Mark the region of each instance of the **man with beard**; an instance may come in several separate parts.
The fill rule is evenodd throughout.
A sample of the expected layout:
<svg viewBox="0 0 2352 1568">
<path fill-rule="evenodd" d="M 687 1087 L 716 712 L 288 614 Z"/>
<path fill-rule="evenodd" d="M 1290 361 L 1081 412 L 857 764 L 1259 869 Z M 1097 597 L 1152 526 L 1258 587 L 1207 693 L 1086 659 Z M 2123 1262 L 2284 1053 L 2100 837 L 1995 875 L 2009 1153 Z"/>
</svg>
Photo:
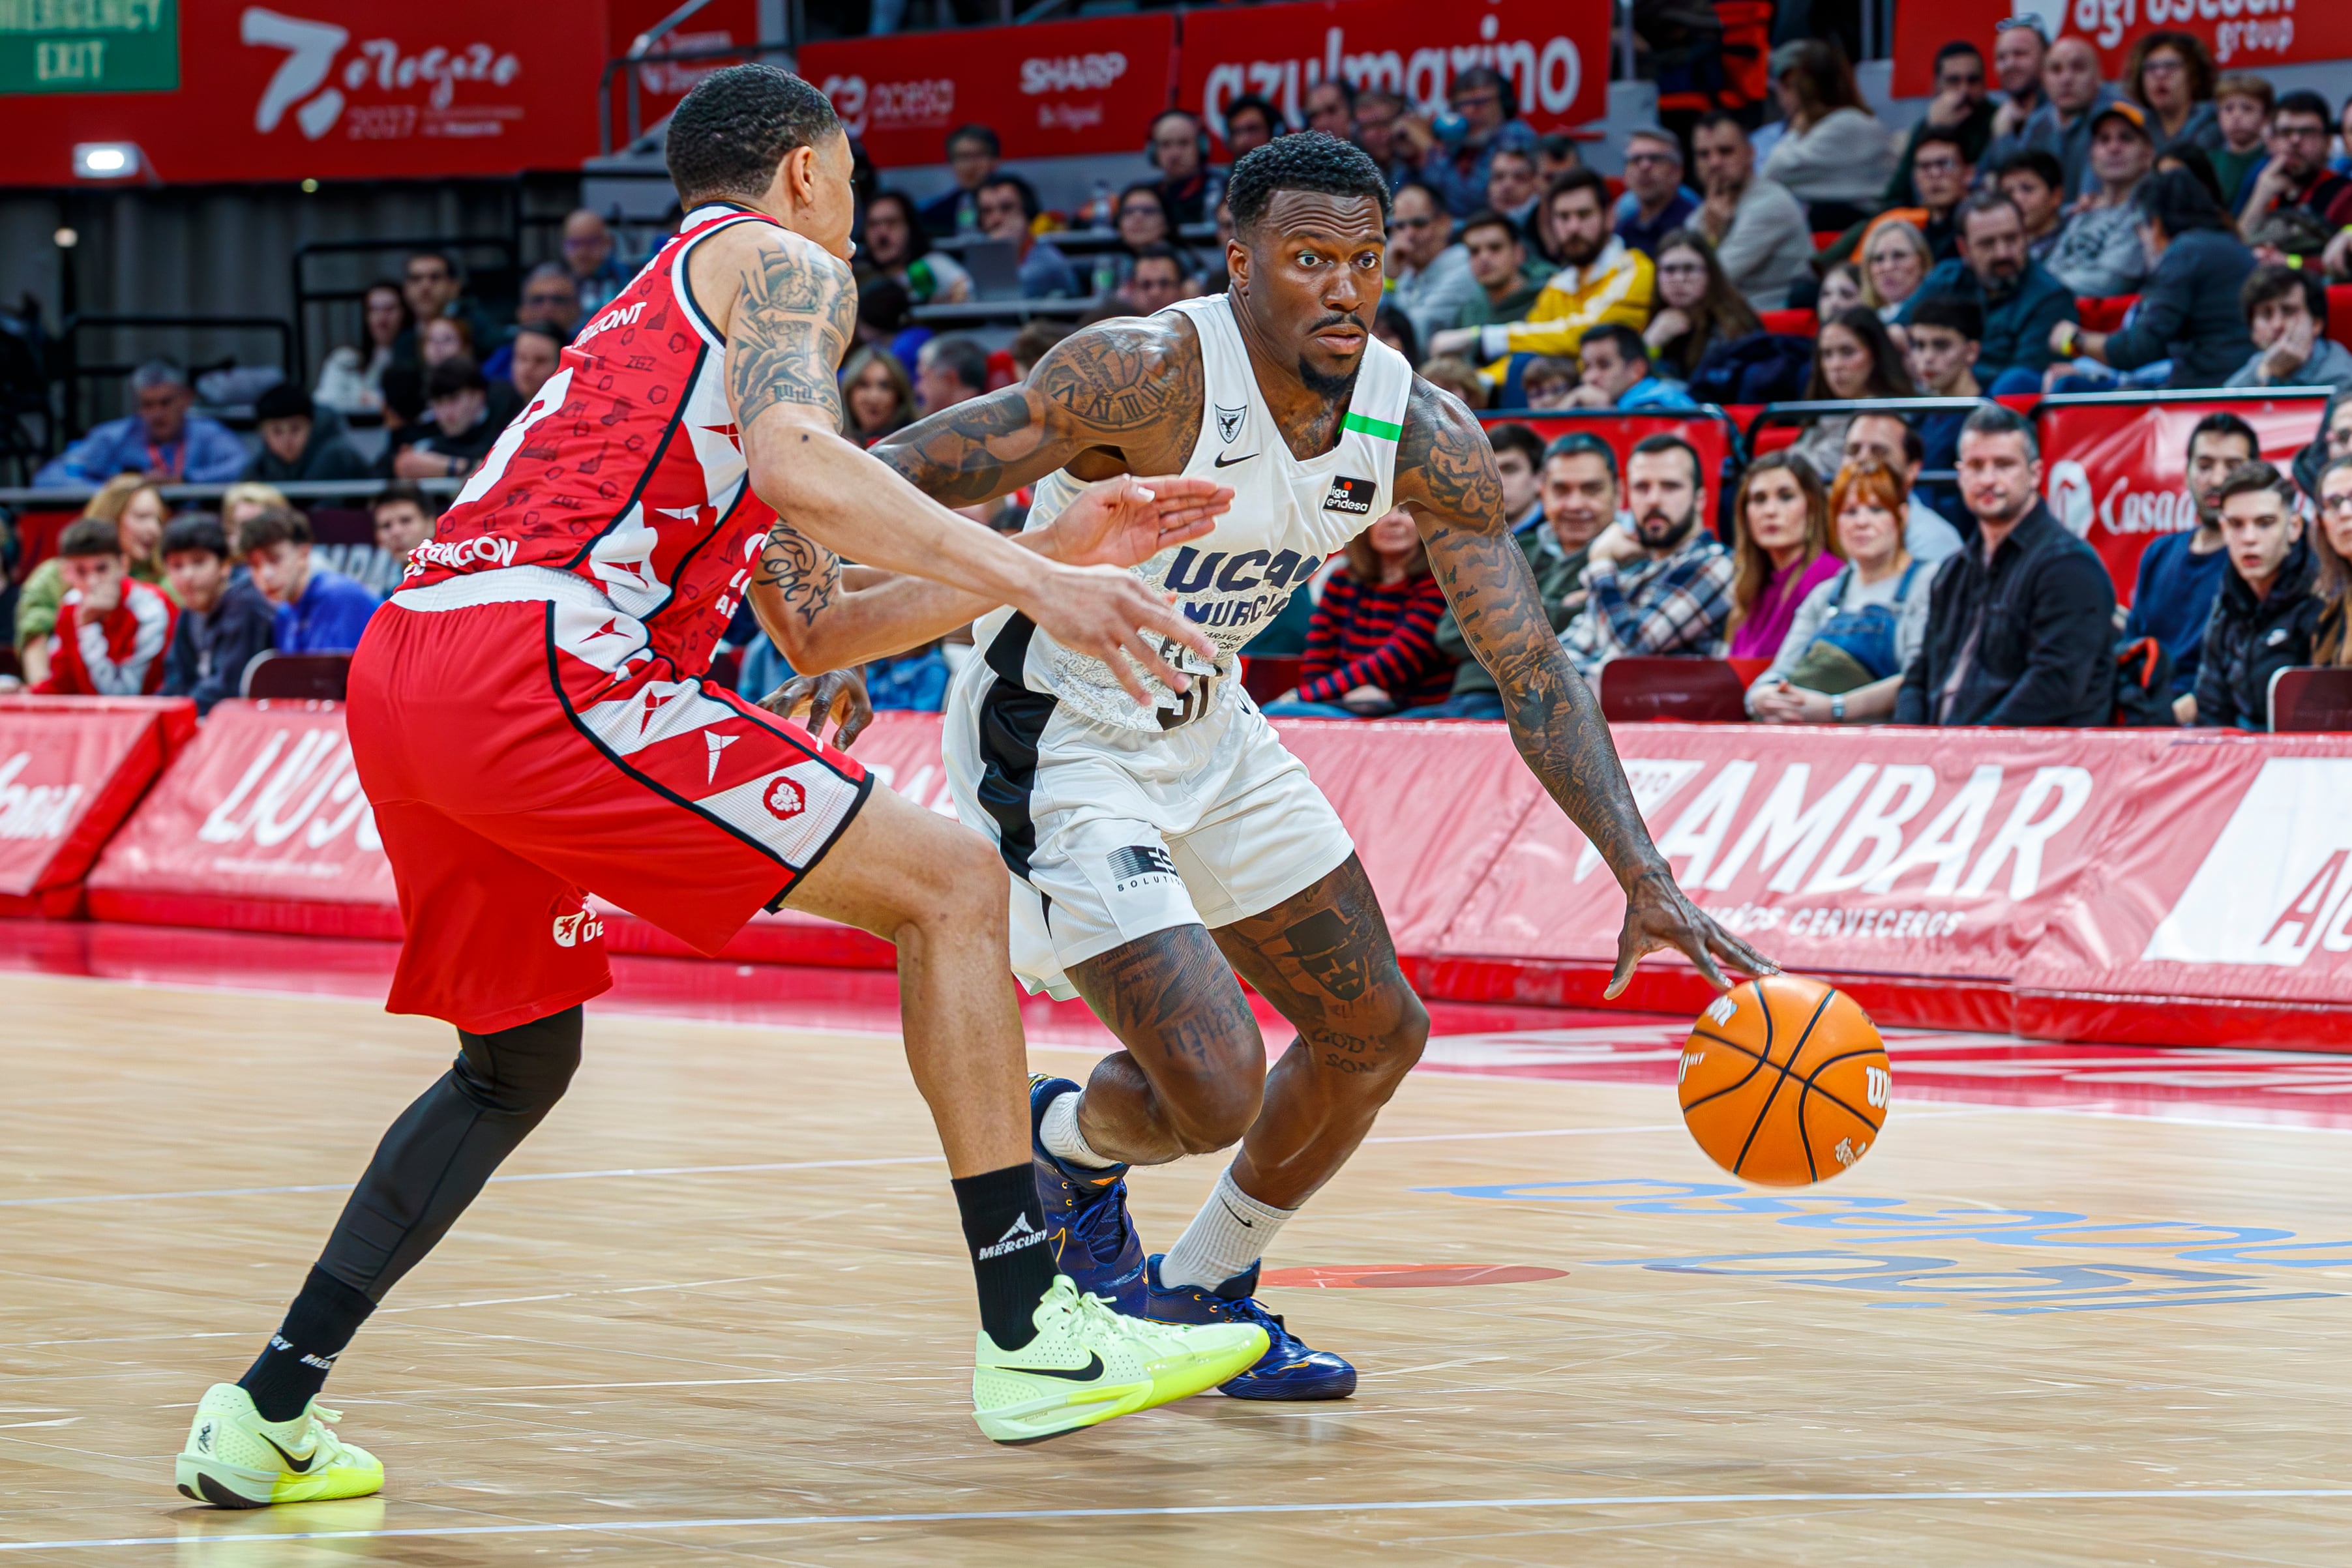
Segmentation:
<svg viewBox="0 0 2352 1568">
<path fill-rule="evenodd" d="M 1183 689 L 1153 683 L 1148 707 L 1127 699 L 1111 667 L 1065 645 L 1024 614 L 906 577 L 842 592 L 837 560 L 811 546 L 793 577 L 752 591 L 794 669 L 830 669 L 929 640 L 978 615 L 974 652 L 950 695 L 942 746 L 959 816 L 994 838 L 1013 874 L 1012 967 L 1030 989 L 1083 998 L 1123 1043 L 1088 1081 L 1033 1080 L 1034 1155 L 1061 1269 L 1126 1311 L 1171 1322 L 1265 1325 L 1273 1348 L 1224 1388 L 1240 1398 L 1343 1398 L 1357 1382 L 1347 1360 L 1307 1346 L 1255 1300 L 1262 1256 L 1286 1221 L 1345 1163 L 1420 1054 L 1429 1020 L 1401 971 L 1373 891 L 1337 815 L 1241 688 L 1234 658 L 1332 552 L 1397 507 L 1412 516 L 1470 653 L 1492 671 L 1520 755 L 1613 870 L 1628 901 L 1612 995 L 1643 953 L 1671 946 L 1721 985 L 1717 959 L 1751 971 L 1770 967 L 1684 897 L 1644 829 L 1593 697 L 1558 643 L 1507 511 L 1492 450 L 1475 420 L 1370 331 L 1381 293 L 1388 192 L 1378 167 L 1351 143 L 1306 131 L 1248 152 L 1233 168 L 1229 292 L 1084 329 L 1053 348 L 1026 382 L 957 406 L 888 438 L 876 454 L 935 498 L 962 507 L 1034 484 L 1033 530 L 1052 520 L 1090 478 L 1178 471 L 1233 486 L 1234 503 L 1211 533 L 1136 569 L 1217 647 L 1211 660 L 1168 643 Z M 1198 1216 L 1163 1257 L 1146 1258 L 1124 1200 L 1129 1169 L 1232 1146 L 1242 1150 Z M 1297 1039 L 1271 1071 L 1244 979 L 1292 1023 Z M 1650 461 L 1676 474 L 1682 536 L 1697 514 L 1686 446 Z"/>
<path fill-rule="evenodd" d="M 2141 555 L 2124 638 L 2155 637 L 2172 663 L 2173 678 L 2168 695 L 2178 721 L 2186 726 L 2197 722 L 2196 689 L 2204 635 L 2229 561 L 2221 517 L 2221 486 L 2235 469 L 2260 457 L 2260 444 L 2255 431 L 2236 414 L 2218 411 L 2198 422 L 2188 443 L 2186 486 L 2196 507 L 2197 525 L 2192 531 L 2160 534 Z"/>
<path fill-rule="evenodd" d="M 1990 125 L 1992 138 L 1982 159 L 1989 165 L 1995 165 L 2026 148 L 2023 131 L 2030 117 L 2046 102 L 2041 78 L 2049 45 L 2038 20 L 2017 16 L 1998 24 L 1992 67 L 2004 99 Z"/>
<path fill-rule="evenodd" d="M 2039 392 L 2041 373 L 2053 361 L 2050 331 L 2059 321 L 2079 319 L 2074 296 L 2028 256 L 2023 215 L 2008 195 L 1981 191 L 1961 204 L 1956 214 L 1959 256 L 1935 267 L 1906 305 L 1902 318 L 1906 325 L 1922 302 L 1937 296 L 1952 296 L 1978 303 L 1983 309 L 1983 333 L 1973 374 L 1991 395 Z"/>
<path fill-rule="evenodd" d="M 1590 682 L 1611 659 L 1629 655 L 1720 656 L 1730 612 L 1734 560 L 1730 553 L 1701 523 L 1706 500 L 1702 462 L 1696 449 L 1679 436 L 1661 434 L 1637 443 L 1626 464 L 1626 497 L 1633 526 L 1605 528 L 1589 547 L 1583 583 L 1588 602 L 1559 639 L 1568 657 Z"/>
<path fill-rule="evenodd" d="M 1896 724 L 2060 727 L 2105 725 L 2112 716 L 2116 680 L 2111 642 L 2115 599 L 2112 582 L 2099 556 L 2056 520 L 2042 499 L 2042 463 L 2033 430 L 2019 413 L 1991 403 L 1969 415 L 1959 442 L 1963 502 L 1978 522 L 1979 543 L 1943 563 L 1932 586 L 1927 639 L 1906 672 L 1894 718 Z"/>
<path fill-rule="evenodd" d="M 1610 204 L 1605 180 L 1591 169 L 1577 169 L 1559 178 L 1546 193 L 1545 209 L 1564 263 L 1546 284 L 1526 319 L 1497 325 L 1440 330 L 1428 343 L 1431 356 L 1475 353 L 1479 360 L 1498 361 L 1522 352 L 1575 361 L 1584 332 L 1606 322 L 1621 322 L 1638 331 L 1647 325 L 1656 290 L 1652 259 L 1611 232 Z M 1489 369 L 1499 377 L 1501 365 Z"/>
</svg>

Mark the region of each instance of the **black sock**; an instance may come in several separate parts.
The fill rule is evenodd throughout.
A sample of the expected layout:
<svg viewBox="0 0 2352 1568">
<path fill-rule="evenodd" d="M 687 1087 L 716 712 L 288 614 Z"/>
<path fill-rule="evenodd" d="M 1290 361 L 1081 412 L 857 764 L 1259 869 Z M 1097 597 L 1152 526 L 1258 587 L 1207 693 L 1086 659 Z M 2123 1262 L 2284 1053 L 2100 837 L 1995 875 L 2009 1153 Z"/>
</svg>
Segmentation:
<svg viewBox="0 0 2352 1568">
<path fill-rule="evenodd" d="M 951 1180 L 975 1272 L 982 1326 L 995 1344 L 1007 1351 L 1022 1348 L 1036 1337 L 1033 1312 L 1054 1282 L 1055 1271 L 1032 1162 L 1024 1161 L 1018 1166 Z"/>
<path fill-rule="evenodd" d="M 278 1422 L 295 1418 L 321 1389 L 333 1364 L 375 1306 L 369 1297 L 313 1267 L 278 1333 L 238 1383 L 251 1396 L 263 1420 Z"/>
</svg>

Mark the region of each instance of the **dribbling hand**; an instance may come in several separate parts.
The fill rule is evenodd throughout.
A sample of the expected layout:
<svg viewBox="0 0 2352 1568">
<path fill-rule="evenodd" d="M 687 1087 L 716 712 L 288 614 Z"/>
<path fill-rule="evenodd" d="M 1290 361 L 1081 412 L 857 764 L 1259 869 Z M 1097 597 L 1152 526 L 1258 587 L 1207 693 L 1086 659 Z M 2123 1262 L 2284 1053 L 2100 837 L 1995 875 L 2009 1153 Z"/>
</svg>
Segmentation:
<svg viewBox="0 0 2352 1568">
<path fill-rule="evenodd" d="M 1650 953 L 1670 949 L 1684 954 L 1719 994 L 1733 988 L 1717 963 L 1717 957 L 1751 975 L 1778 974 L 1779 966 L 1723 929 L 1707 914 L 1690 902 L 1668 873 L 1661 869 L 1642 875 L 1629 895 L 1616 964 L 1603 999 L 1613 999 L 1626 988 L 1640 959 Z"/>
<path fill-rule="evenodd" d="M 1103 565 L 1124 568 L 1138 565 L 1171 548 L 1207 535 L 1231 505 L 1234 491 L 1210 480 L 1175 476 L 1143 478 L 1125 475 L 1087 486 L 1048 527 L 1053 558 L 1073 566 Z"/>
<path fill-rule="evenodd" d="M 1206 635 L 1174 608 L 1174 596 L 1151 590 L 1127 570 L 1106 566 L 1071 567 L 1051 566 L 1034 601 L 1018 606 L 1034 623 L 1068 649 L 1103 661 L 1138 706 L 1149 706 L 1151 700 L 1137 672 L 1137 666 L 1179 693 L 1189 689 L 1190 680 L 1160 651 L 1159 640 L 1174 641 L 1213 663 L 1215 651 Z"/>
</svg>

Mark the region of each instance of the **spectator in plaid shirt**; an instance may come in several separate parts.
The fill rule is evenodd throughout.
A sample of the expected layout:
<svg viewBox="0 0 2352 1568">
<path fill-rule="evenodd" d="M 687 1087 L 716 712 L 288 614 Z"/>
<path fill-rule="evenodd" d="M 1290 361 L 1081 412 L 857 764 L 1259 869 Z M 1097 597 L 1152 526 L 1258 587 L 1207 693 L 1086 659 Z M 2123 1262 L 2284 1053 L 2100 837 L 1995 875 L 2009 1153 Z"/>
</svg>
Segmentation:
<svg viewBox="0 0 2352 1568">
<path fill-rule="evenodd" d="M 1734 562 L 1730 553 L 1702 525 L 1704 493 L 1701 461 L 1695 448 L 1676 435 L 1657 434 L 1638 443 L 1628 460 L 1625 483 L 1633 531 L 1619 526 L 1607 528 L 1592 542 L 1583 581 L 1588 603 L 1560 638 L 1568 655 L 1589 681 L 1612 658 L 1628 655 L 1681 654 L 1720 657 L 1731 607 Z"/>
</svg>

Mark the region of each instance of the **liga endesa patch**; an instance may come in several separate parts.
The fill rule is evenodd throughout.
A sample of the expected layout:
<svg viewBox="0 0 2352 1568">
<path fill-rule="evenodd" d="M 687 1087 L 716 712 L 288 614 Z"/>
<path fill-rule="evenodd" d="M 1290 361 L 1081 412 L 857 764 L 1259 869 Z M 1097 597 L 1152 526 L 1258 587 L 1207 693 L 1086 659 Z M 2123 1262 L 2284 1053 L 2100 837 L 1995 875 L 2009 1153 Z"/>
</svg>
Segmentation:
<svg viewBox="0 0 2352 1568">
<path fill-rule="evenodd" d="M 1370 479 L 1335 476 L 1329 491 L 1321 502 L 1321 509 L 1339 511 L 1360 516 L 1370 514 L 1378 484 Z"/>
</svg>

